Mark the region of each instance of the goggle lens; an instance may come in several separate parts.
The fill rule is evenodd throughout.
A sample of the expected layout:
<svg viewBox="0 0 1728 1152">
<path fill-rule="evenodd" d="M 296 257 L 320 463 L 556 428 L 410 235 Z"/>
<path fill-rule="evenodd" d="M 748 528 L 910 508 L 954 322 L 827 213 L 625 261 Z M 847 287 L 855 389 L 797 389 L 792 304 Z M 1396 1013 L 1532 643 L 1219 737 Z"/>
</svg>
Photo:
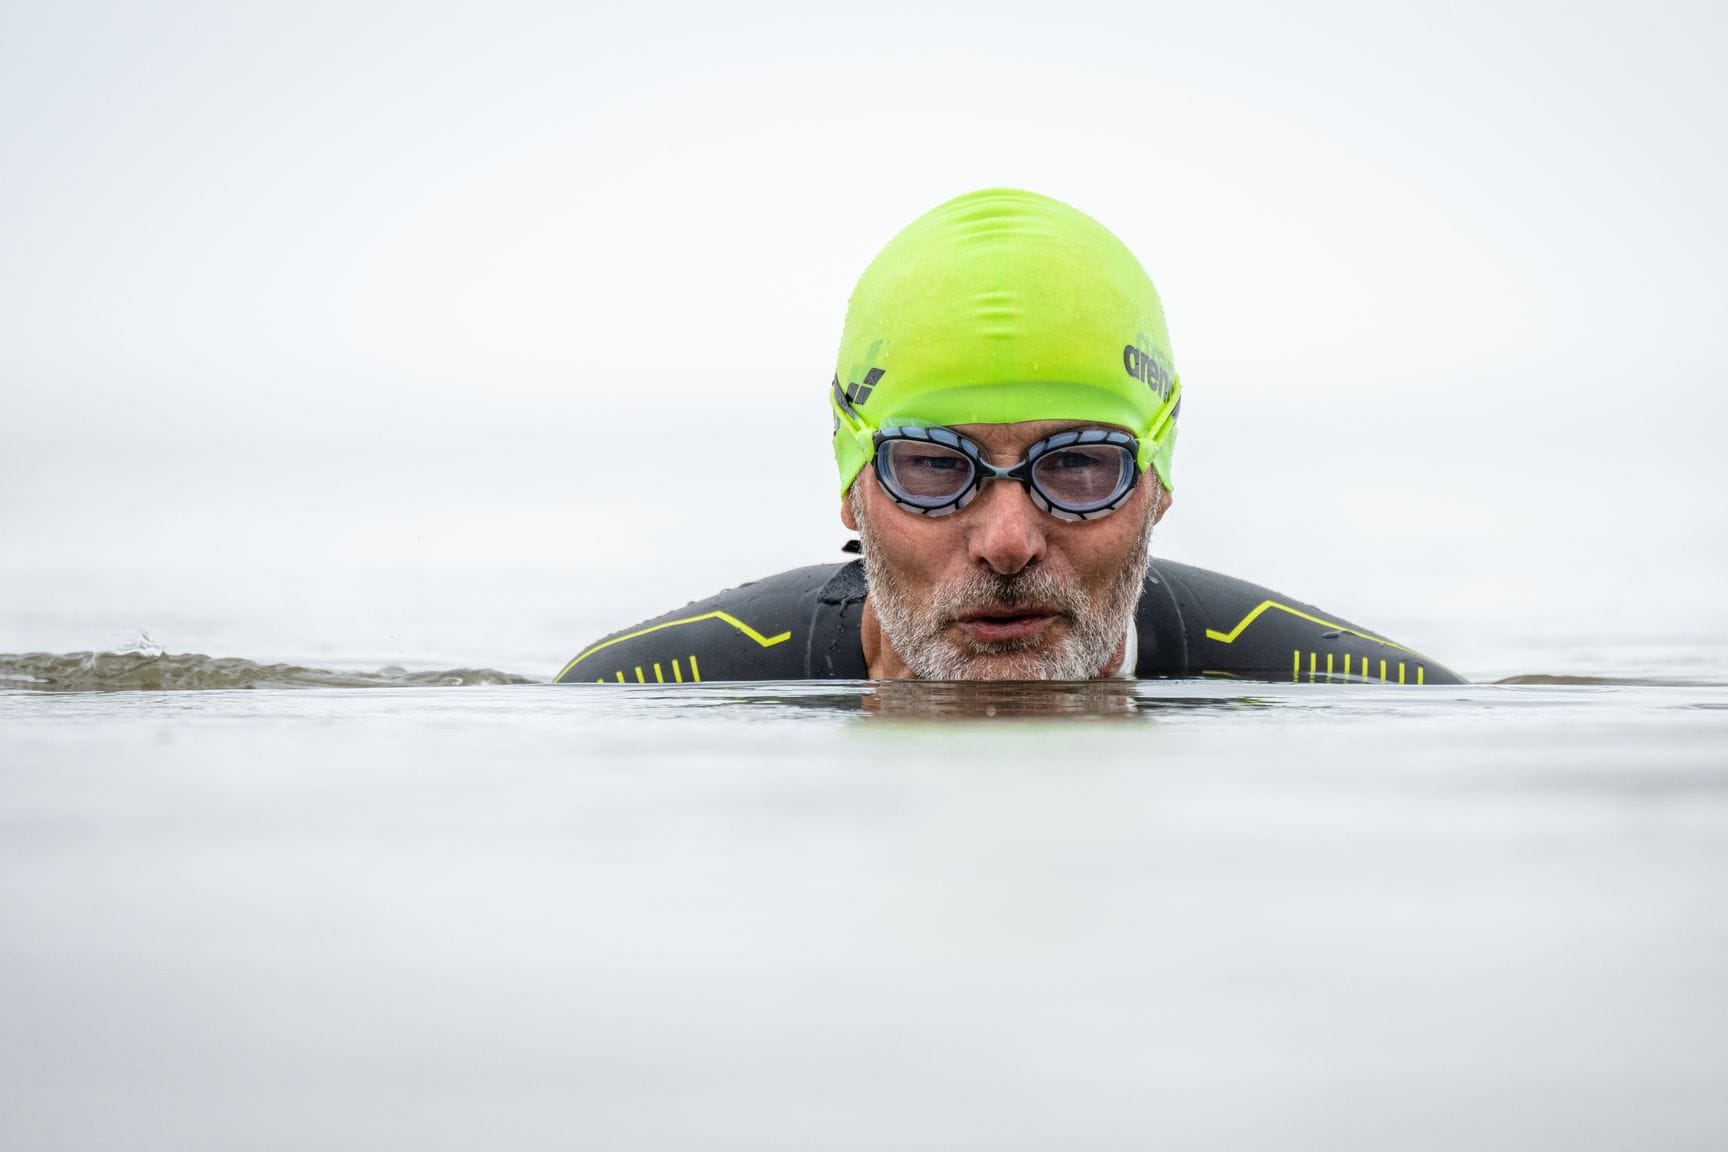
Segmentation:
<svg viewBox="0 0 1728 1152">
<path fill-rule="evenodd" d="M 1110 444 L 1074 445 L 1047 451 L 1033 462 L 1031 471 L 1034 484 L 1052 504 L 1078 511 L 1091 510 L 1112 502 L 1122 494 L 1135 467 L 1134 457 L 1124 447 Z"/>
<path fill-rule="evenodd" d="M 895 440 L 884 443 L 878 457 L 879 472 L 897 496 L 908 502 L 932 508 L 956 501 L 972 485 L 975 473 L 973 461 L 961 451 L 933 443 L 907 440 Z"/>
</svg>

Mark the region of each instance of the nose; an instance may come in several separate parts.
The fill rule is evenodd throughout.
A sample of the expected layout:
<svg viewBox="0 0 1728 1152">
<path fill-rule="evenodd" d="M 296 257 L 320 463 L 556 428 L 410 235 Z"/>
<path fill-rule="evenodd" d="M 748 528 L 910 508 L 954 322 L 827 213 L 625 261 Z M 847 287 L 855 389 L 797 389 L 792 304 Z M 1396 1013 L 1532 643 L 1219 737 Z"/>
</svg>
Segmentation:
<svg viewBox="0 0 1728 1152">
<path fill-rule="evenodd" d="M 994 481 L 987 484 L 964 514 L 969 519 L 968 550 L 972 561 L 986 564 L 999 574 L 1010 575 L 1043 558 L 1047 549 L 1047 516 L 1034 507 L 1025 486 L 1011 481 Z"/>
</svg>

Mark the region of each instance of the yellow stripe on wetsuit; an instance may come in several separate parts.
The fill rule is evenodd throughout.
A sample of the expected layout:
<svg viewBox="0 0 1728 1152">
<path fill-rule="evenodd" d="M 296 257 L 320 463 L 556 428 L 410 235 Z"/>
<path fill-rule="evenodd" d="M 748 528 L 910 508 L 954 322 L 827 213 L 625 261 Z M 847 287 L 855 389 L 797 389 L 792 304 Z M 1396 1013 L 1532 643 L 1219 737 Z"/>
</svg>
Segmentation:
<svg viewBox="0 0 1728 1152">
<path fill-rule="evenodd" d="M 596 653 L 620 643 L 666 629 L 717 619 L 730 626 L 765 649 L 789 640 L 792 635 L 790 630 L 769 637 L 725 611 L 717 610 L 695 616 L 668 621 L 642 628 L 599 643 L 580 653 L 564 667 L 554 681 L 561 681 L 580 663 Z M 692 654 L 690 661 L 693 682 L 701 682 L 696 657 Z M 683 678 L 674 660 L 675 682 L 683 683 Z M 635 668 L 636 682 L 645 683 L 641 668 Z M 623 669 L 616 673 L 618 683 L 626 682 Z M 596 682 L 605 682 L 605 677 L 599 677 Z"/>
<path fill-rule="evenodd" d="M 1361 657 L 1361 672 L 1353 677 L 1351 673 L 1351 654 L 1345 653 L 1342 673 L 1335 677 L 1333 673 L 1334 653 L 1327 653 L 1325 671 L 1319 671 L 1319 653 L 1310 649 L 1306 653 L 1308 669 L 1307 681 L 1340 679 L 1372 682 L 1376 679 L 1367 656 Z M 1293 649 L 1292 682 L 1299 682 L 1302 678 L 1304 649 Z M 1407 661 L 1396 661 L 1396 684 L 1408 684 Z M 1414 666 L 1414 684 L 1425 685 L 1425 664 L 1412 662 Z M 1380 658 L 1378 680 L 1383 683 L 1391 681 L 1388 661 Z"/>
</svg>

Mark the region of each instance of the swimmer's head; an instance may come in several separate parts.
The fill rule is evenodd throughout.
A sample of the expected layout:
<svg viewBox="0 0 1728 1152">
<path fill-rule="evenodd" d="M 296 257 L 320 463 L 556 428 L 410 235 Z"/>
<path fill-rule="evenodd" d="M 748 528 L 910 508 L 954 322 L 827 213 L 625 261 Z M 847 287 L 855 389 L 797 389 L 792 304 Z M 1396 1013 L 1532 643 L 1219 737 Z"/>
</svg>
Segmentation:
<svg viewBox="0 0 1728 1152">
<path fill-rule="evenodd" d="M 885 427 L 930 427 L 1063 420 L 1109 425 L 1128 430 L 1139 440 L 1137 468 L 1152 468 L 1168 490 L 1180 399 L 1161 302 L 1147 274 L 1129 250 L 1098 222 L 1064 203 L 1024 190 L 990 189 L 951 199 L 912 223 L 890 241 L 867 268 L 851 296 L 829 400 L 834 416 L 834 447 L 843 493 L 875 454 L 874 433 Z"/>
</svg>

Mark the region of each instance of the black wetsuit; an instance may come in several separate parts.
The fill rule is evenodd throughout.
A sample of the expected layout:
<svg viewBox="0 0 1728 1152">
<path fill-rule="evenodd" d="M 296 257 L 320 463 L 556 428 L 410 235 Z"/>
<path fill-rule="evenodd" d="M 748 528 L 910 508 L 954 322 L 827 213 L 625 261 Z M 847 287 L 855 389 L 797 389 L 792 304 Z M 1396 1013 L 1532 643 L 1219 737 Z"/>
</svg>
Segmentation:
<svg viewBox="0 0 1728 1152">
<path fill-rule="evenodd" d="M 610 636 L 585 648 L 559 673 L 558 683 L 664 683 L 869 678 L 860 640 L 860 617 L 867 586 L 861 561 L 799 568 L 740 586 Z M 1153 560 L 1136 610 L 1138 679 L 1217 676 L 1256 680 L 1463 684 L 1461 677 L 1410 649 L 1253 584 L 1176 562 Z"/>
</svg>

